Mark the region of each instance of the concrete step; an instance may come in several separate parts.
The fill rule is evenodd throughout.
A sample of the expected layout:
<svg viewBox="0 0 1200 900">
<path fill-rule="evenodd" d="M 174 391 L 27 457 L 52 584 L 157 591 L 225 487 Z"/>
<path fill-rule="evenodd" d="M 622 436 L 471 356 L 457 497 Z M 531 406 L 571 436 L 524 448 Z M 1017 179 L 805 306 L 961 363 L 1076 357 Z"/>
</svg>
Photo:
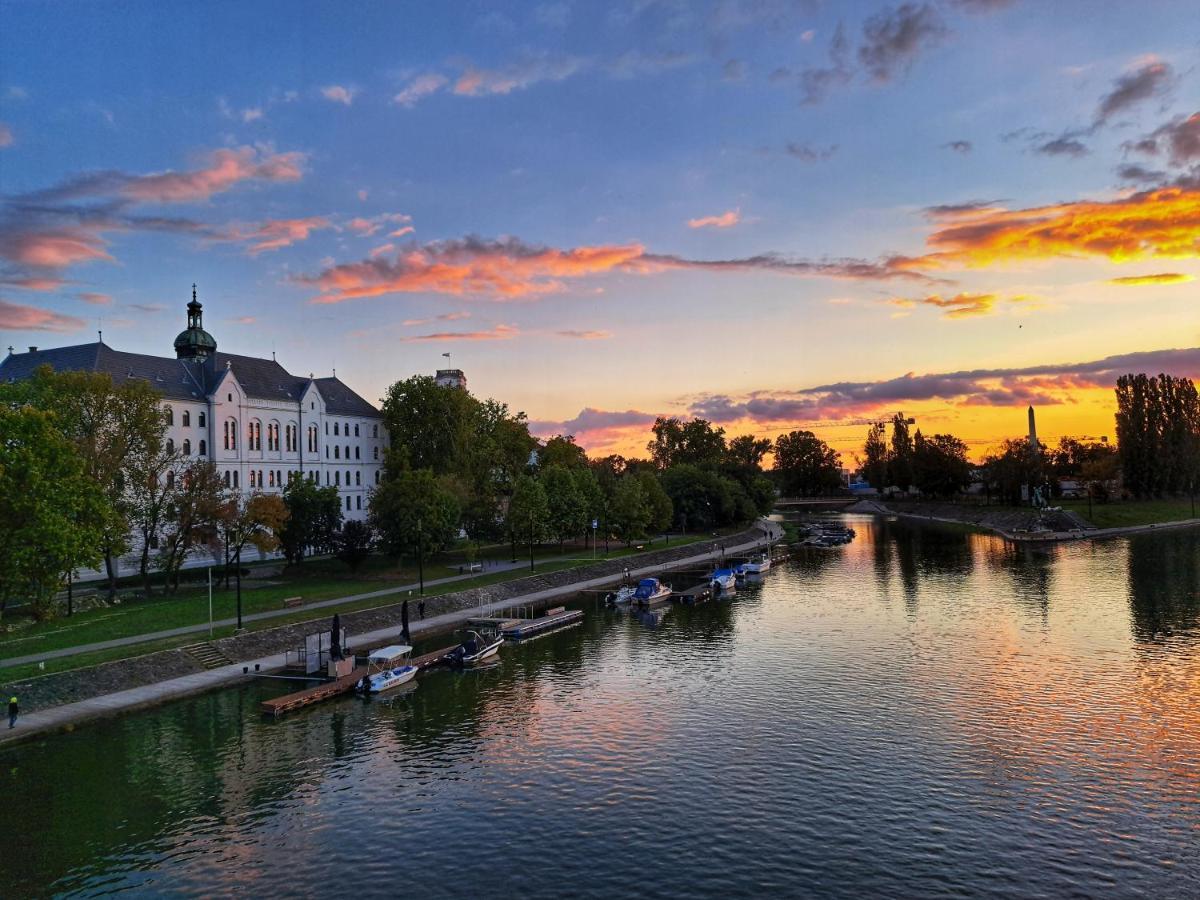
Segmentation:
<svg viewBox="0 0 1200 900">
<path fill-rule="evenodd" d="M 203 642 L 179 648 L 191 657 L 207 670 L 213 669 L 232 664 L 233 661 L 220 652 L 214 645 L 208 642 Z"/>
</svg>

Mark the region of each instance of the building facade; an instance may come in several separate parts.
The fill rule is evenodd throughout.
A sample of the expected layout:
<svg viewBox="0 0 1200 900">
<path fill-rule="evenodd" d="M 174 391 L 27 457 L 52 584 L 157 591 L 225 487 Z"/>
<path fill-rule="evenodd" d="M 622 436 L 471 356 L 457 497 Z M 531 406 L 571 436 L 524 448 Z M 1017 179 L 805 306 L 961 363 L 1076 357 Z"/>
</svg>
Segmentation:
<svg viewBox="0 0 1200 900">
<path fill-rule="evenodd" d="M 174 341 L 175 358 L 120 352 L 101 342 L 43 350 L 32 346 L 26 353 L 11 353 L 0 364 L 0 382 L 28 378 L 43 364 L 57 370 L 78 370 L 108 373 L 116 383 L 142 379 L 162 395 L 168 445 L 188 458 L 214 462 L 226 486 L 243 492 L 281 493 L 288 483 L 300 477 L 337 489 L 345 519 L 366 519 L 369 490 L 379 483 L 388 438 L 380 412 L 336 377 L 316 378 L 291 375 L 277 361 L 218 352 L 216 340 L 202 328 L 202 306 L 194 295 L 187 307 L 187 327 Z"/>
</svg>

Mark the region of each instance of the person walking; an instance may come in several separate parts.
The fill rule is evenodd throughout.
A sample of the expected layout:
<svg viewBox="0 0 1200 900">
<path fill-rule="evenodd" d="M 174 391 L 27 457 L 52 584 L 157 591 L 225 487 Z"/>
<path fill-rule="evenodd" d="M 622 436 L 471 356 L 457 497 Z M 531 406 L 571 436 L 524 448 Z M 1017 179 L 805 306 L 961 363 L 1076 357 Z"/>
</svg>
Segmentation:
<svg viewBox="0 0 1200 900">
<path fill-rule="evenodd" d="M 422 599 L 419 601 L 418 608 L 419 617 L 422 621 L 425 617 L 425 611 L 426 607 L 425 600 Z"/>
<path fill-rule="evenodd" d="M 8 706 L 9 720 L 9 726 L 10 730 L 14 728 L 19 714 L 19 705 L 17 696 L 11 696 Z"/>
</svg>

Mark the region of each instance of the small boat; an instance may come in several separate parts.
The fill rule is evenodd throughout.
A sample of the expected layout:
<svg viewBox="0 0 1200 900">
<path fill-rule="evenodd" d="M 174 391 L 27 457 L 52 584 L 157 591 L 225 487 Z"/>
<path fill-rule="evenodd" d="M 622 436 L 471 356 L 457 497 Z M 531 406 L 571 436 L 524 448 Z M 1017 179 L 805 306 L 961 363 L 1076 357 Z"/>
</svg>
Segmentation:
<svg viewBox="0 0 1200 900">
<path fill-rule="evenodd" d="M 365 695 L 377 694 L 398 687 L 411 681 L 417 675 L 418 667 L 409 662 L 413 647 L 406 645 L 392 645 L 373 652 L 368 658 L 368 671 L 363 677 L 357 690 Z"/>
<path fill-rule="evenodd" d="M 606 601 L 609 605 L 618 606 L 628 604 L 633 600 L 636 589 L 634 586 L 626 585 L 613 592 L 606 595 Z"/>
<path fill-rule="evenodd" d="M 749 561 L 740 565 L 738 568 L 744 575 L 760 575 L 768 570 L 771 565 L 771 559 L 765 554 L 758 559 Z"/>
<path fill-rule="evenodd" d="M 645 578 L 640 581 L 634 593 L 633 599 L 640 607 L 663 601 L 670 597 L 672 590 L 669 585 L 664 584 L 655 578 Z"/>
<path fill-rule="evenodd" d="M 481 628 L 481 630 L 466 630 L 464 639 L 461 644 L 447 655 L 447 661 L 455 665 L 465 666 L 479 664 L 497 655 L 500 647 L 504 641 L 503 635 L 496 629 Z"/>
<path fill-rule="evenodd" d="M 715 570 L 710 577 L 710 582 L 713 589 L 714 593 L 721 593 L 734 591 L 736 588 L 736 577 L 735 570 L 730 568 Z"/>
</svg>

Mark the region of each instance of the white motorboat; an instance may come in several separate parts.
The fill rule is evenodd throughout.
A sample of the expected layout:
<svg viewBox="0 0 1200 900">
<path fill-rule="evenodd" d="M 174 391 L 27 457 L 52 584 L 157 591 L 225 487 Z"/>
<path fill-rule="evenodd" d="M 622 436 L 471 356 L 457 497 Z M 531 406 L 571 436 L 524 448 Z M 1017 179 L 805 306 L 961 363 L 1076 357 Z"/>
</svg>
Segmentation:
<svg viewBox="0 0 1200 900">
<path fill-rule="evenodd" d="M 739 568 L 745 575 L 760 575 L 768 570 L 771 565 L 771 559 L 764 554 L 759 559 L 749 561 L 740 565 Z"/>
<path fill-rule="evenodd" d="M 398 687 L 411 681 L 417 675 L 418 667 L 409 662 L 413 647 L 406 645 L 392 645 L 373 652 L 368 658 L 368 671 L 359 686 L 359 691 L 365 695 L 376 694 Z"/>
<path fill-rule="evenodd" d="M 727 569 L 718 569 L 713 572 L 710 577 L 710 585 L 715 593 L 733 592 L 736 588 L 736 574 L 734 569 L 725 568 Z"/>
<path fill-rule="evenodd" d="M 644 606 L 663 601 L 670 597 L 672 590 L 669 585 L 664 584 L 655 578 L 645 578 L 640 581 L 633 596 L 633 601 L 639 605 Z"/>
<path fill-rule="evenodd" d="M 504 640 L 503 636 L 494 629 L 490 631 L 466 630 L 464 639 L 461 644 L 450 653 L 451 662 L 461 665 L 473 665 L 481 663 L 497 655 Z"/>
<path fill-rule="evenodd" d="M 610 605 L 617 606 L 629 604 L 634 598 L 636 587 L 629 585 L 620 587 L 617 591 L 611 592 L 606 596 L 606 602 Z"/>
</svg>

